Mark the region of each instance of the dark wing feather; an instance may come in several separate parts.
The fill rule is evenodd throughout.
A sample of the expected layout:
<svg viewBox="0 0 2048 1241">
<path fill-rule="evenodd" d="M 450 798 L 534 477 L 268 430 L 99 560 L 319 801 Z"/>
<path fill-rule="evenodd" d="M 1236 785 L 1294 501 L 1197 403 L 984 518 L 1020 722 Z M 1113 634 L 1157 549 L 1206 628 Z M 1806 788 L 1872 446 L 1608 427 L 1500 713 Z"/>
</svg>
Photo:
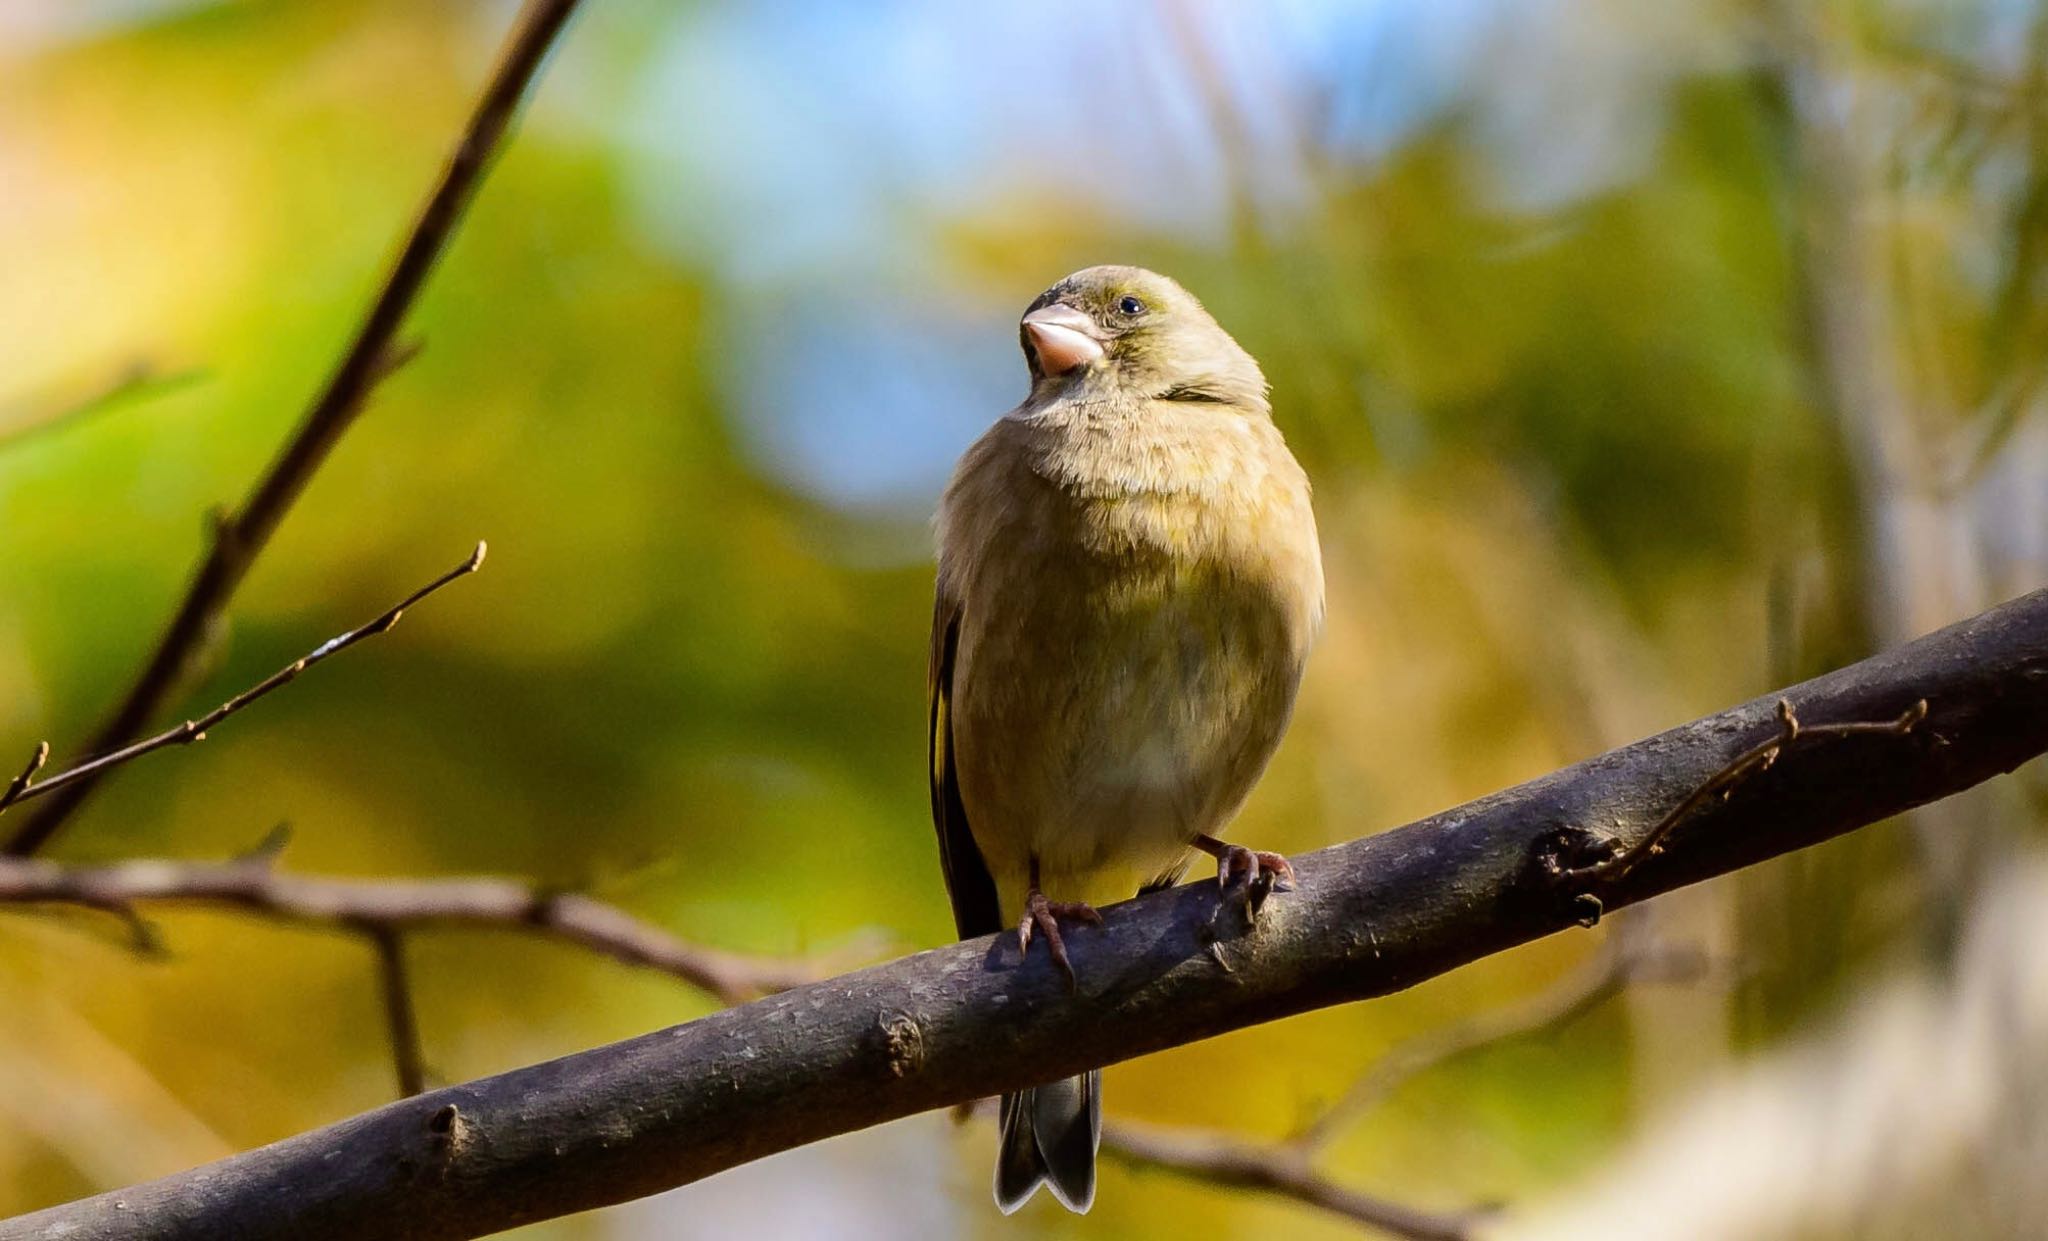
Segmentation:
<svg viewBox="0 0 2048 1241">
<path fill-rule="evenodd" d="M 995 884 L 971 832 L 966 811 L 960 795 L 951 725 L 953 675 L 959 636 L 960 609 L 941 592 L 935 604 L 928 682 L 928 764 L 933 817 L 938 839 L 942 869 L 952 905 L 957 932 L 964 939 L 1004 929 Z"/>
</svg>

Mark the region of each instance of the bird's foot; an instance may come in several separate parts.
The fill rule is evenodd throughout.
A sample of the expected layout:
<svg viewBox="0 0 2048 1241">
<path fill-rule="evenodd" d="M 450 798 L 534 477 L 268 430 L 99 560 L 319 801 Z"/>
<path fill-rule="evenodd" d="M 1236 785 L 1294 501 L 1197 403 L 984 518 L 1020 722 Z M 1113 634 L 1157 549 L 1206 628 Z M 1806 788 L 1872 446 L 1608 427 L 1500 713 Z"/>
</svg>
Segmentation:
<svg viewBox="0 0 2048 1241">
<path fill-rule="evenodd" d="M 1278 853 L 1259 851 L 1201 836 L 1195 843 L 1197 847 L 1217 858 L 1218 884 L 1225 902 L 1242 908 L 1247 924 L 1254 923 L 1258 911 L 1270 893 L 1292 891 L 1296 885 L 1295 872 L 1286 858 Z"/>
<path fill-rule="evenodd" d="M 1070 991 L 1076 987 L 1076 977 L 1065 947 L 1059 924 L 1061 917 L 1095 926 L 1102 925 L 1102 917 L 1091 905 L 1081 902 L 1052 902 L 1040 891 L 1033 887 L 1026 899 L 1026 909 L 1018 927 L 1018 940 L 1021 954 L 1028 959 L 1030 945 L 1035 935 L 1044 938 L 1051 958 L 1065 976 Z"/>
</svg>

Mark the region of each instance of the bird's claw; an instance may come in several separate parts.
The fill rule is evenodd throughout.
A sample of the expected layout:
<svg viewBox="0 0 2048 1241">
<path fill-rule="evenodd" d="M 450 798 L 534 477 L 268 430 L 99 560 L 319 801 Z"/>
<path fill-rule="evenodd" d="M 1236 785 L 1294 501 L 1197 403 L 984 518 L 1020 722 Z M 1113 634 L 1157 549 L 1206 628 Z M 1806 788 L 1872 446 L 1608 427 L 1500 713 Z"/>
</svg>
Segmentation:
<svg viewBox="0 0 2048 1241">
<path fill-rule="evenodd" d="M 1285 857 L 1273 852 L 1253 850 L 1239 845 L 1228 845 L 1217 855 L 1218 885 L 1226 901 L 1242 905 L 1247 923 L 1253 922 L 1267 895 L 1275 891 L 1292 891 L 1296 885 L 1295 871 Z"/>
<path fill-rule="evenodd" d="M 1081 902 L 1052 902 L 1035 888 L 1028 894 L 1025 912 L 1018 925 L 1018 939 L 1021 955 L 1028 959 L 1029 947 L 1035 935 L 1042 936 L 1053 961 L 1064 975 L 1070 992 L 1076 985 L 1076 976 L 1067 953 L 1059 926 L 1059 919 L 1067 918 L 1094 926 L 1102 925 L 1102 916 L 1091 905 Z"/>
</svg>

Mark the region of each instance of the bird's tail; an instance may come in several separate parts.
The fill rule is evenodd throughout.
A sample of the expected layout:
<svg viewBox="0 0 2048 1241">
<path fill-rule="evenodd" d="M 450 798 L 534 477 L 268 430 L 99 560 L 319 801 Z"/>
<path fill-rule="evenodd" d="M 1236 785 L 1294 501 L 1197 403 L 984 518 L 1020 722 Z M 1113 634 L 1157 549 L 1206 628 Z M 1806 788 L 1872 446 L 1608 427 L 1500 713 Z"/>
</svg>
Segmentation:
<svg viewBox="0 0 2048 1241">
<path fill-rule="evenodd" d="M 1004 1214 L 1013 1213 L 1043 1182 L 1062 1205 L 1079 1214 L 1089 1211 L 1095 1194 L 1095 1160 L 1101 1132 L 1101 1074 L 1099 1070 L 1002 1097 L 1000 1135 L 994 1186 L 995 1201 Z"/>
</svg>

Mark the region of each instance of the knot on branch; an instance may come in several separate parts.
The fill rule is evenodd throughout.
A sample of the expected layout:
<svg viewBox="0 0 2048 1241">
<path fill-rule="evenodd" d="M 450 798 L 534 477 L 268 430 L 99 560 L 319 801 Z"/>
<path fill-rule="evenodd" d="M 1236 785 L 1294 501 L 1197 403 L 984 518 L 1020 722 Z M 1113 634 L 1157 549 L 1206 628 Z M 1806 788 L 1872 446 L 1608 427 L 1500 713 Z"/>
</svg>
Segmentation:
<svg viewBox="0 0 2048 1241">
<path fill-rule="evenodd" d="M 882 1018 L 880 1024 L 890 1072 L 893 1077 L 902 1078 L 921 1069 L 925 1058 L 924 1034 L 921 1025 L 910 1013 L 899 1012 Z"/>
<path fill-rule="evenodd" d="M 535 883 L 528 888 L 526 904 L 516 919 L 529 927 L 546 928 L 559 923 L 565 903 L 578 893 L 568 885 L 546 883 Z"/>
<path fill-rule="evenodd" d="M 401 1182 L 411 1184 L 432 1184 L 446 1182 L 458 1161 L 475 1139 L 475 1124 L 451 1101 L 421 1116 L 416 1112 L 398 1135 L 393 1155 L 393 1167 Z"/>
<path fill-rule="evenodd" d="M 1604 912 L 1604 902 L 1590 891 L 1566 891 L 1589 875 L 1597 875 L 1624 852 L 1620 840 L 1566 822 L 1538 836 L 1533 842 L 1516 892 L 1535 914 L 1547 921 L 1555 921 L 1561 891 L 1565 914 L 1576 924 L 1587 927 L 1595 926 Z"/>
<path fill-rule="evenodd" d="M 425 1126 L 429 1150 L 444 1159 L 451 1159 L 461 1152 L 470 1139 L 472 1127 L 467 1118 L 463 1116 L 455 1103 L 449 1103 L 435 1110 L 426 1120 Z"/>
<path fill-rule="evenodd" d="M 1554 888 L 1610 862 L 1622 853 L 1621 841 L 1574 824 L 1562 824 L 1536 838 L 1532 844 L 1528 866 L 1530 875 L 1547 888 Z"/>
</svg>

